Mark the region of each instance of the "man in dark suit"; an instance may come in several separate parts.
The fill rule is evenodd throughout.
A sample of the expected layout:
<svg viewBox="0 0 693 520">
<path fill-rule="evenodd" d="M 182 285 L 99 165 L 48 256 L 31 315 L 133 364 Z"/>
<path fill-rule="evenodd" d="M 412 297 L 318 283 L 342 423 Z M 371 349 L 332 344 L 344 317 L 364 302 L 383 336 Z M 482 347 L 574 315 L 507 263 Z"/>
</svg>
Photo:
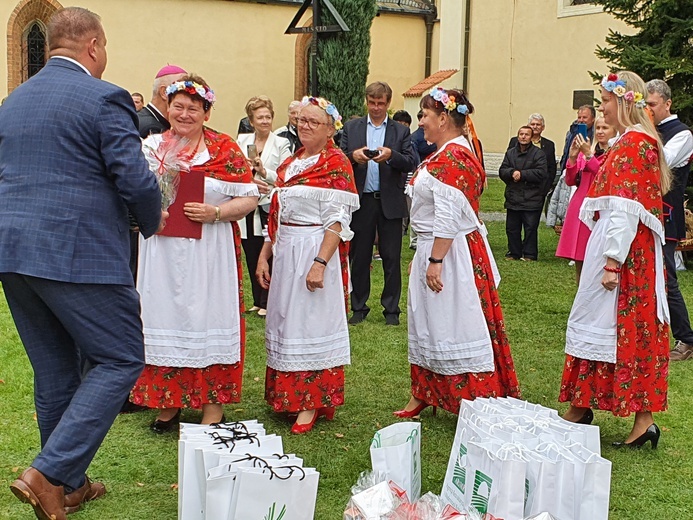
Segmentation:
<svg viewBox="0 0 693 520">
<path fill-rule="evenodd" d="M 356 184 L 360 197 L 360 209 L 353 213 L 351 226 L 354 233 L 350 246 L 352 285 L 351 302 L 353 314 L 348 323 L 356 325 L 365 319 L 370 309 L 367 304 L 370 293 L 370 268 L 377 231 L 379 248 L 385 279 L 381 302 L 384 308 L 383 314 L 388 325 L 399 325 L 399 302 L 401 291 L 401 269 L 402 221 L 408 214 L 404 191 L 407 173 L 416 167 L 408 128 L 386 117 L 391 102 L 392 90 L 386 82 L 374 82 L 366 88 L 367 116 L 349 121 L 345 124 L 340 146 L 352 163 Z"/>
<path fill-rule="evenodd" d="M 679 241 L 686 237 L 685 207 L 686 189 L 691 168 L 691 159 L 693 155 L 693 135 L 689 127 L 680 120 L 677 115 L 671 113 L 672 93 L 667 83 L 659 79 L 655 79 L 648 82 L 646 86 L 648 94 L 647 103 L 661 137 L 666 161 L 671 170 L 672 180 L 670 191 L 663 196 L 664 227 L 666 242 L 663 248 L 667 279 L 667 301 L 670 314 L 671 332 L 676 342 L 674 348 L 670 353 L 670 361 L 681 361 L 693 359 L 693 333 L 687 307 L 680 290 L 677 277 L 675 251 Z"/>
<path fill-rule="evenodd" d="M 158 71 L 154 80 L 151 102 L 138 112 L 138 116 L 139 122 L 138 127 L 142 140 L 152 134 L 160 134 L 171 128 L 168 119 L 168 97 L 166 93 L 166 88 L 174 82 L 177 81 L 187 74 L 185 70 L 175 65 L 167 65 Z"/>
<path fill-rule="evenodd" d="M 46 27 L 50 59 L 41 71 L 11 93 L 0 110 L 0 279 L 12 315 L 34 371 L 34 394 L 42 451 L 10 488 L 21 501 L 32 505 L 38 518 L 66 519 L 66 513 L 78 510 L 83 502 L 105 494 L 104 485 L 88 481 L 85 472 L 114 420 L 122 402 L 144 367 L 144 350 L 138 298 L 128 266 L 128 210 L 134 216 L 145 238 L 159 230 L 162 221 L 161 200 L 157 183 L 142 154 L 135 110 L 129 92 L 99 79 L 107 63 L 106 38 L 98 16 L 81 7 L 58 10 Z M 84 358 L 93 366 L 82 379 L 81 362 Z"/>
</svg>

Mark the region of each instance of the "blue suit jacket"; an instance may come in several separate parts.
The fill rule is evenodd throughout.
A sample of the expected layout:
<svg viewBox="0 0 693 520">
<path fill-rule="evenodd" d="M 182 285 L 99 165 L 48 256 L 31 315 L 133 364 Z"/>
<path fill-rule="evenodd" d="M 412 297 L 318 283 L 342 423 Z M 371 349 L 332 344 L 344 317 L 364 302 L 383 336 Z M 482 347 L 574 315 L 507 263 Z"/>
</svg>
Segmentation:
<svg viewBox="0 0 693 520">
<path fill-rule="evenodd" d="M 160 195 L 155 177 L 149 170 L 141 150 L 141 143 L 137 127 L 137 116 L 128 93 L 119 87 L 92 77 L 74 63 L 53 57 L 41 71 L 14 91 L 0 108 L 0 272 L 9 272 L 74 283 L 133 284 L 129 266 L 128 209 L 133 214 L 145 238 L 156 232 L 161 216 Z"/>
</svg>

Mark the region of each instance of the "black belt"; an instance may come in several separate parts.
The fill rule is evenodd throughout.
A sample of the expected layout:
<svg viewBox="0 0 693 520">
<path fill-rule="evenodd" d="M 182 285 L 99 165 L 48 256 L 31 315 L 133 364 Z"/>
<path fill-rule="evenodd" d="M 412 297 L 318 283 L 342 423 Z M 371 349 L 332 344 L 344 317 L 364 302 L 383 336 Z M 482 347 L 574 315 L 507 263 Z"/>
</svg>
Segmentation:
<svg viewBox="0 0 693 520">
<path fill-rule="evenodd" d="M 381 197 L 381 195 L 379 191 L 375 192 L 365 192 L 364 191 L 363 196 L 371 196 L 375 199 L 380 199 Z"/>
</svg>

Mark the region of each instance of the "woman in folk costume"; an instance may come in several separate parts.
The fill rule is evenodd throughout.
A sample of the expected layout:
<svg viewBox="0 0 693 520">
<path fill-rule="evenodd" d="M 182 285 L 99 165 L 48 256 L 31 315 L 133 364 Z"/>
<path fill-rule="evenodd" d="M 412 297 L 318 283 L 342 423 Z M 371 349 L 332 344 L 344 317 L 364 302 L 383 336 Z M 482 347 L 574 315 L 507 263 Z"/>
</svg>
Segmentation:
<svg viewBox="0 0 693 520">
<path fill-rule="evenodd" d="M 218 422 L 223 418 L 222 404 L 240 402 L 245 334 L 242 316 L 240 245 L 240 234 L 237 222 L 255 209 L 259 193 L 243 154 L 231 137 L 204 127 L 215 99 L 214 94 L 202 78 L 190 75 L 167 87 L 171 130 L 163 134 L 149 136 L 143 143 L 145 153 L 154 154 L 172 140 L 185 137 L 189 144 L 185 153 L 192 165 L 191 170 L 204 173 L 204 201 L 200 203 L 189 202 L 184 205 L 184 213 L 192 221 L 202 223 L 202 239 L 183 238 L 157 235 L 146 241 L 141 240 L 137 286 L 141 299 L 147 365 L 132 391 L 131 402 L 161 410 L 150 428 L 157 433 L 178 430 L 181 408 L 203 409 L 203 424 Z"/>
<path fill-rule="evenodd" d="M 563 417 L 573 422 L 590 423 L 593 417 L 592 408 L 611 411 L 616 416 L 628 416 L 635 411 L 635 423 L 625 443 L 614 443 L 618 446 L 639 447 L 649 441 L 655 449 L 661 434 L 653 419 L 653 412 L 665 410 L 667 405 L 668 341 L 668 317 L 662 249 L 664 239 L 662 217 L 662 196 L 670 187 L 670 174 L 665 162 L 661 142 L 645 108 L 646 86 L 636 74 L 625 71 L 605 77 L 601 84 L 602 113 L 607 124 L 614 126 L 619 133 L 583 202 L 580 217 L 592 230 L 587 246 L 579 287 L 569 319 L 566 335 L 566 357 L 559 400 L 572 404 Z"/>
<path fill-rule="evenodd" d="M 463 134 L 467 116 L 474 108 L 461 91 L 435 88 L 421 100 L 423 116 L 419 124 L 423 127 L 426 140 L 437 144 L 437 151 L 420 166 L 407 189 L 412 197 L 411 224 L 420 239 L 411 265 L 408 302 L 409 360 L 411 364 L 412 396 L 406 408 L 393 413 L 399 417 L 414 417 L 428 406 L 439 406 L 452 413 L 459 413 L 460 400 L 481 397 L 519 396 L 519 389 L 496 286 L 500 279 L 493 256 L 486 240 L 486 230 L 478 218 L 479 201 L 485 178 L 484 171 Z"/>
<path fill-rule="evenodd" d="M 269 289 L 266 328 L 267 366 L 265 388 L 265 398 L 275 411 L 299 413 L 291 433 L 299 434 L 310 431 L 320 415 L 332 420 L 336 407 L 344 402 L 344 366 L 350 362 L 350 346 L 346 315 L 346 305 L 349 285 L 347 243 L 354 234 L 349 228 L 352 213 L 360 206 L 350 162 L 332 140 L 335 131 L 342 127 L 341 117 L 333 104 L 323 98 L 305 97 L 298 120 L 298 131 L 303 147 L 279 167 L 271 202 L 268 226 L 269 241 L 265 243 L 258 262 L 257 276 L 262 286 Z M 270 280 L 268 260 L 273 254 L 273 273 Z"/>
</svg>

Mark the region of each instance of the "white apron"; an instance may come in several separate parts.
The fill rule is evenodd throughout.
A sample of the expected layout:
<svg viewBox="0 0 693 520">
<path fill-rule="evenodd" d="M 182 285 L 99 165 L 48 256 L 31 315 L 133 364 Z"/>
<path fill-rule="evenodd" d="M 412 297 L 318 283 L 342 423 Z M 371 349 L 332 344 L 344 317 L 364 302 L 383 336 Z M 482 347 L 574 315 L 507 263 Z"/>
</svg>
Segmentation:
<svg viewBox="0 0 693 520">
<path fill-rule="evenodd" d="M 325 232 L 322 226 L 293 226 L 281 225 L 274 248 L 276 254 L 273 261 L 272 280 L 269 291 L 266 324 L 267 365 L 273 369 L 286 372 L 320 370 L 350 364 L 350 347 L 339 255 L 338 250 L 333 254 L 324 271 L 324 288 L 310 292 L 306 286 L 306 277 L 319 251 Z"/>
<path fill-rule="evenodd" d="M 409 362 L 442 375 L 452 375 L 466 373 L 493 372 L 495 367 L 491 339 L 474 280 L 474 267 L 466 238 L 467 234 L 478 230 L 483 237 L 496 284 L 500 281 L 493 256 L 487 241 L 485 226 L 479 221 L 464 194 L 432 177 L 424 167 L 417 175 L 414 186 L 408 189 L 413 196 L 411 225 L 417 232 L 418 240 L 410 277 L 408 297 Z M 450 215 L 450 227 L 455 226 L 457 233 L 442 265 L 443 290 L 437 294 L 426 285 L 426 276 L 434 240 L 433 233 L 436 203 L 446 205 L 446 213 Z"/>
</svg>

